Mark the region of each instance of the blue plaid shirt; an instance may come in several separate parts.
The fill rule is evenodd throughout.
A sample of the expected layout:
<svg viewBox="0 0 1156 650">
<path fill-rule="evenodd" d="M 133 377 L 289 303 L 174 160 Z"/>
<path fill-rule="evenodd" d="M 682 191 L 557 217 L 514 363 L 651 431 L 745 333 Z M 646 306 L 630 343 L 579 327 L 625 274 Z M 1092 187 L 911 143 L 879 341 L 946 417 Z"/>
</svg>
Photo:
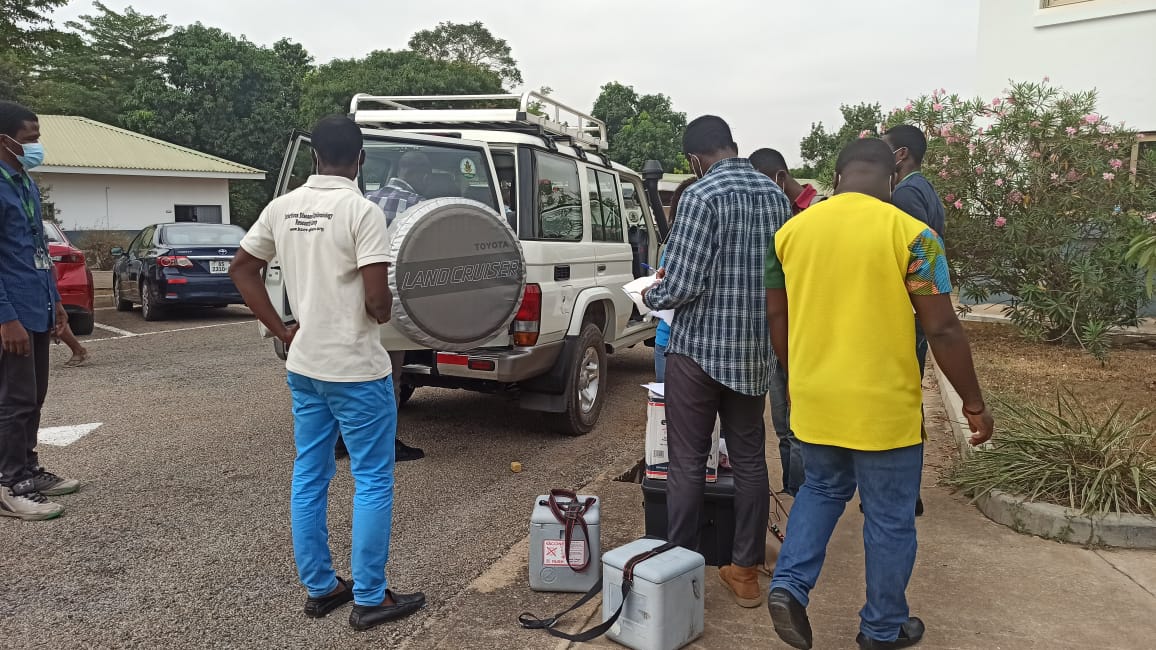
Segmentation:
<svg viewBox="0 0 1156 650">
<path fill-rule="evenodd" d="M 385 213 L 387 226 L 392 225 L 397 216 L 403 213 L 409 208 L 423 201 L 424 197 L 417 193 L 409 183 L 400 178 L 392 178 L 384 187 L 368 194 L 366 198 L 378 205 Z"/>
<path fill-rule="evenodd" d="M 770 346 L 764 283 L 765 258 L 769 240 L 792 214 L 789 199 L 771 179 L 755 170 L 746 159 L 731 158 L 714 164 L 703 178 L 689 187 L 681 197 L 676 220 L 665 251 L 665 279 L 646 293 L 646 303 L 653 309 L 677 309 L 666 353 L 684 355 L 696 361 L 710 377 L 740 394 L 761 395 L 768 391 L 772 353 Z"/>
<path fill-rule="evenodd" d="M 0 323 L 18 320 L 27 331 L 44 333 L 51 330 L 54 324 L 54 303 L 60 300 L 52 268 L 37 269 L 35 259 L 37 243 L 47 247 L 41 216 L 41 202 L 38 187 L 26 176 L 0 161 L 0 166 L 13 179 L 12 183 L 0 174 Z M 25 203 L 32 204 L 33 210 L 31 223 L 25 209 Z"/>
</svg>

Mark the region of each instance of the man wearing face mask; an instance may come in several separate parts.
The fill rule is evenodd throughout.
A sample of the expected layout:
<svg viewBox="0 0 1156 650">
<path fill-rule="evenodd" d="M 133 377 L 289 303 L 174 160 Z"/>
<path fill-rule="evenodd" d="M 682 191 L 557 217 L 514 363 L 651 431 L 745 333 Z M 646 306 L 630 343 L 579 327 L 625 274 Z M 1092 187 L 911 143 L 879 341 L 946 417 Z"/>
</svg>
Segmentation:
<svg viewBox="0 0 1156 650">
<path fill-rule="evenodd" d="M 763 601 L 756 568 L 764 563 L 769 503 L 763 415 L 773 359 L 769 343 L 762 272 L 769 239 L 791 214 L 789 203 L 781 189 L 739 155 L 728 125 L 720 117 L 703 116 L 688 124 L 682 145 L 695 175 L 701 178 L 683 192 L 666 250 L 662 281 L 642 294 L 650 309 L 679 309 L 668 342 L 665 379 L 669 456 L 669 470 L 667 484 L 668 540 L 692 550 L 698 547 L 706 468 L 716 416 L 726 434 L 728 454 L 734 475 L 735 531 L 731 566 L 721 567 L 720 576 L 741 607 L 758 607 Z"/>
<path fill-rule="evenodd" d="M 42 220 L 39 190 L 27 173 L 44 162 L 37 115 L 13 102 L 0 102 L 0 287 L 0 464 L 0 515 L 29 520 L 47 520 L 63 514 L 63 505 L 49 502 L 47 497 L 71 493 L 79 489 L 79 481 L 59 477 L 40 466 L 36 450 L 40 416 L 48 385 L 49 344 L 53 334 L 61 335 L 68 322 L 56 285 Z"/>
<path fill-rule="evenodd" d="M 861 139 L 847 146 L 838 157 L 834 197 L 798 215 L 775 234 L 766 258 L 766 303 L 774 351 L 790 377 L 792 428 L 802 444 L 807 477 L 793 505 L 785 540 L 771 582 L 768 605 L 776 633 L 790 646 L 807 650 L 814 640 L 805 607 L 820 574 L 829 540 L 847 504 L 858 490 L 865 514 L 863 529 L 867 601 L 860 613 L 859 647 L 868 650 L 900 648 L 916 645 L 924 634 L 924 623 L 910 614 L 905 594 L 916 556 L 915 506 L 922 472 L 921 379 L 913 356 L 915 312 L 925 325 L 938 363 L 961 396 L 973 446 L 989 440 L 994 426 L 977 379 L 967 338 L 952 306 L 949 274 L 941 239 L 934 231 L 889 203 L 896 179 L 891 149 L 879 139 Z"/>
<path fill-rule="evenodd" d="M 790 200 L 793 214 L 797 214 L 818 202 L 819 197 L 816 189 L 810 184 L 800 184 L 791 174 L 783 155 L 775 149 L 764 148 L 751 153 L 750 162 L 757 170 L 771 178 L 784 192 Z"/>
<path fill-rule="evenodd" d="M 921 172 L 921 165 L 927 149 L 927 142 L 924 133 L 917 127 L 905 124 L 892 127 L 882 136 L 882 140 L 892 148 L 895 158 L 897 175 L 901 180 L 894 190 L 891 200 L 892 204 L 929 226 L 943 240 L 945 229 L 945 207 L 932 185 Z M 916 352 L 922 376 L 925 369 L 928 343 L 923 329 L 917 317 L 916 322 Z M 916 515 L 922 515 L 925 509 L 921 497 L 916 503 Z"/>
</svg>

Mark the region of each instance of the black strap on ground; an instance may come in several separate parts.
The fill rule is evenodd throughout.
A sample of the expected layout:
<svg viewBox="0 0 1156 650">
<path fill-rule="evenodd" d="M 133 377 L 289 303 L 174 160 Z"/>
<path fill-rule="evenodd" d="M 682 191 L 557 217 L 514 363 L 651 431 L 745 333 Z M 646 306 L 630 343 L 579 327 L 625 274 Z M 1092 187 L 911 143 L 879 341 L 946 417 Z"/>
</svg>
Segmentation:
<svg viewBox="0 0 1156 650">
<path fill-rule="evenodd" d="M 597 584 L 576 603 L 569 608 L 551 617 L 545 618 L 538 618 L 527 612 L 522 614 L 518 618 L 520 625 L 527 629 L 543 629 L 552 636 L 573 642 L 588 642 L 605 634 L 616 622 L 624 609 L 627 597 L 632 588 L 636 565 L 676 547 L 674 543 L 667 543 L 649 551 L 636 555 L 627 562 L 623 569 L 621 603 L 613 615 L 601 624 L 585 631 L 570 635 L 553 628 L 561 618 L 588 603 L 602 590 L 602 584 Z"/>
</svg>

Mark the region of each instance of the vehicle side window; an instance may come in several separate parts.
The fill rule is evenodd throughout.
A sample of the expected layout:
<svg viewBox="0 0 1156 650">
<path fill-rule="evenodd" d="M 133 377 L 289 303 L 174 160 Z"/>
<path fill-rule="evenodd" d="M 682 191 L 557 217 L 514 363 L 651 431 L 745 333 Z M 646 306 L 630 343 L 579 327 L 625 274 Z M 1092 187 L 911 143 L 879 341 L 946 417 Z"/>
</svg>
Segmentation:
<svg viewBox="0 0 1156 650">
<path fill-rule="evenodd" d="M 633 179 L 628 179 L 624 187 L 626 219 L 628 226 L 628 239 L 634 255 L 634 274 L 636 278 L 648 275 L 642 264 L 653 265 L 658 260 L 652 260 L 650 248 L 651 242 L 650 227 L 641 202 L 645 200 L 645 190 L 639 182 Z"/>
<path fill-rule="evenodd" d="M 588 175 L 592 220 L 592 237 L 593 241 L 613 242 L 620 243 L 624 242 L 621 203 L 619 197 L 617 181 L 614 175 L 605 172 L 589 169 Z"/>
<path fill-rule="evenodd" d="M 155 226 L 150 226 L 140 233 L 130 249 L 130 253 L 135 256 L 138 256 L 151 247 L 155 230 Z"/>
<path fill-rule="evenodd" d="M 538 153 L 536 157 L 537 163 L 537 204 L 538 232 L 541 239 L 572 241 L 580 241 L 583 237 L 583 224 L 582 201 L 579 184 L 579 175 L 576 162 L 554 155 Z"/>
</svg>

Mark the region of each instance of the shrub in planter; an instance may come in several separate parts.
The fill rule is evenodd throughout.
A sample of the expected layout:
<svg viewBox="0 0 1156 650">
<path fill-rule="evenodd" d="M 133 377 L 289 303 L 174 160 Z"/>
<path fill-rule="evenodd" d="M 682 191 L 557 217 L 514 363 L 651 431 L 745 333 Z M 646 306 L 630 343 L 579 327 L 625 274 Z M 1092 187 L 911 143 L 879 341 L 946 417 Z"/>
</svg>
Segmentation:
<svg viewBox="0 0 1156 650">
<path fill-rule="evenodd" d="M 935 92 L 890 113 L 884 126 L 907 122 L 921 127 L 930 140 L 923 171 L 936 187 L 948 210 L 945 242 L 960 295 L 970 302 L 1005 301 L 1007 315 L 1029 336 L 1038 340 L 1074 343 L 1103 359 L 1115 329 L 1136 325 L 1144 296 L 1143 276 L 1126 256 L 1135 239 L 1150 227 L 1145 218 L 1156 210 L 1156 170 L 1151 159 L 1141 160 L 1134 175 L 1129 166 L 1136 133 L 1097 114 L 1095 92 L 1068 93 L 1044 83 L 1016 83 L 1005 95 L 988 102 Z"/>
</svg>

